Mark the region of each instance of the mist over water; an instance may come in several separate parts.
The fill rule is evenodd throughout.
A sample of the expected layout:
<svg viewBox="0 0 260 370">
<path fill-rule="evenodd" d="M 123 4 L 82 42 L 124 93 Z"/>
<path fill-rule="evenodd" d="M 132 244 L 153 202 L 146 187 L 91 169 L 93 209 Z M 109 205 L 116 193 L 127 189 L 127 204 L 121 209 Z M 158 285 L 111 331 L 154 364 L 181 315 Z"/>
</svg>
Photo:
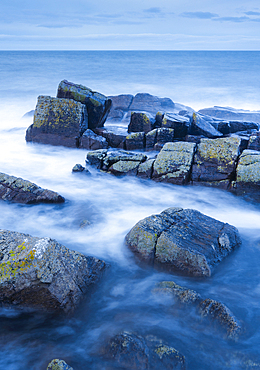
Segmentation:
<svg viewBox="0 0 260 370">
<path fill-rule="evenodd" d="M 122 330 L 135 331 L 142 335 L 155 335 L 177 349 L 186 357 L 187 369 L 246 369 L 240 364 L 249 358 L 260 361 L 259 345 L 260 253 L 260 214 L 259 205 L 247 202 L 227 192 L 209 188 L 176 186 L 147 181 L 132 177 L 119 178 L 90 169 L 91 175 L 70 172 L 76 163 L 85 164 L 86 150 L 64 148 L 25 142 L 25 132 L 33 118 L 21 118 L 23 114 L 34 108 L 37 96 L 41 94 L 55 95 L 58 82 L 65 78 L 74 82 L 84 84 L 105 94 L 148 92 L 160 96 L 167 96 L 178 102 L 197 108 L 215 105 L 232 105 L 236 107 L 258 109 L 260 53 L 250 53 L 250 67 L 247 53 L 239 53 L 155 52 L 90 52 L 10 52 L 1 54 L 1 65 L 0 74 L 2 83 L 0 89 L 3 98 L 0 104 L 0 142 L 1 154 L 0 171 L 29 180 L 44 188 L 55 190 L 67 199 L 64 205 L 18 205 L 0 201 L 1 228 L 26 233 L 40 237 L 51 237 L 67 247 L 105 260 L 109 266 L 102 281 L 92 295 L 86 299 L 72 317 L 66 318 L 0 308 L 0 369 L 13 370 L 34 369 L 44 370 L 52 358 L 64 358 L 75 370 L 86 369 L 94 370 L 106 369 L 106 364 L 98 354 L 98 348 L 112 335 Z M 217 267 L 211 277 L 205 280 L 159 272 L 139 265 L 124 243 L 124 236 L 136 222 L 143 218 L 172 206 L 195 209 L 221 221 L 230 223 L 238 228 L 244 244 Z M 224 340 L 221 332 L 200 319 L 194 308 L 182 308 L 173 299 L 154 295 L 152 291 L 156 283 L 163 280 L 172 280 L 179 284 L 195 290 L 204 297 L 218 300 L 226 304 L 242 323 L 245 330 L 237 344 Z"/>
</svg>

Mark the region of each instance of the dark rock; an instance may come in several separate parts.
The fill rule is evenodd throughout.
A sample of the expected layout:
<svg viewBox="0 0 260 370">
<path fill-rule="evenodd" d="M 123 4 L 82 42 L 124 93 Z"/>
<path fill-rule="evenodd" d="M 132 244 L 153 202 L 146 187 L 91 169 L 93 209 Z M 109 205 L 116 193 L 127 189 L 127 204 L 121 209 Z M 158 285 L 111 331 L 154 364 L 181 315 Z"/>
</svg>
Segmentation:
<svg viewBox="0 0 260 370">
<path fill-rule="evenodd" d="M 87 257 L 80 253 L 68 249 L 51 238 L 41 238 L 33 237 L 29 235 L 5 230 L 0 230 L 0 249 L 3 257 L 0 266 L 0 300 L 3 305 L 15 305 L 47 311 L 55 311 L 72 312 L 77 306 L 84 295 L 89 291 L 90 287 L 98 281 L 105 266 L 105 262 L 92 257 Z"/>
<path fill-rule="evenodd" d="M 104 137 L 106 140 L 109 146 L 113 148 L 118 148 L 120 144 L 124 143 L 126 138 L 127 134 L 120 134 L 116 133 L 111 130 L 108 130 L 104 128 L 102 129 L 95 129 L 95 133 Z"/>
<path fill-rule="evenodd" d="M 151 132 L 151 123 L 148 117 L 145 113 L 138 113 L 132 112 L 131 114 L 131 118 L 130 122 L 128 126 L 128 132 L 141 132 L 148 133 L 150 130 Z"/>
<path fill-rule="evenodd" d="M 29 181 L 2 173 L 0 173 L 0 196 L 2 200 L 11 201 L 17 203 L 29 204 L 48 203 L 62 203 L 66 200 L 62 196 L 57 193 L 47 189 L 44 189 Z"/>
<path fill-rule="evenodd" d="M 85 166 L 84 168 L 81 164 L 77 164 L 72 168 L 72 172 L 82 172 L 85 170 Z"/>
<path fill-rule="evenodd" d="M 108 148 L 108 143 L 105 138 L 99 135 L 98 135 L 91 130 L 89 129 L 87 129 L 83 134 L 80 139 L 80 142 L 79 147 L 82 148 L 92 150 L 100 149 L 104 149 Z"/>
<path fill-rule="evenodd" d="M 164 114 L 160 112 L 157 112 L 155 118 L 154 128 L 160 128 L 162 126 L 162 122 L 164 117 Z"/>
<path fill-rule="evenodd" d="M 218 125 L 218 131 L 219 131 L 225 135 L 227 134 L 234 133 L 241 131 L 245 131 L 258 130 L 259 126 L 258 124 L 254 122 L 234 121 L 223 121 L 225 122 L 220 122 Z"/>
<path fill-rule="evenodd" d="M 111 339 L 106 347 L 104 347 L 102 352 L 104 356 L 118 364 L 122 369 L 141 370 L 156 370 L 160 368 L 167 370 L 172 370 L 174 369 L 185 370 L 185 358 L 175 349 L 164 344 L 162 341 L 155 337 L 151 336 L 143 337 L 133 333 L 124 332 L 115 336 Z"/>
<path fill-rule="evenodd" d="M 200 136 L 190 135 L 186 135 L 185 140 L 187 142 L 192 142 L 198 144 L 199 144 L 202 138 L 205 138 L 205 136 Z"/>
<path fill-rule="evenodd" d="M 225 330 L 229 339 L 237 339 L 242 330 L 241 325 L 230 310 L 222 303 L 211 299 L 206 299 L 200 303 L 200 312 L 201 316 L 210 318 L 217 322 L 218 325 L 222 326 Z"/>
<path fill-rule="evenodd" d="M 92 151 L 88 153 L 87 154 L 86 159 L 86 163 L 96 167 L 96 168 L 101 169 L 103 165 L 103 162 L 107 154 L 107 149 L 100 149 L 98 150 Z"/>
<path fill-rule="evenodd" d="M 208 139 L 201 139 L 201 141 L 198 145 L 197 150 L 195 154 L 191 177 L 193 183 L 198 183 L 204 185 L 209 185 L 227 188 L 232 180 L 233 180 L 236 163 L 239 155 L 241 139 L 238 137 L 226 137 L 228 138 Z"/>
<path fill-rule="evenodd" d="M 108 98 L 112 100 L 112 106 L 107 118 L 107 120 L 121 120 L 125 117 L 124 116 L 128 111 L 133 99 L 133 95 L 120 95 L 116 96 L 109 96 Z"/>
<path fill-rule="evenodd" d="M 157 139 L 157 129 L 155 129 L 149 132 L 145 135 L 146 149 L 147 150 L 153 150 L 154 148 L 155 143 L 156 145 Z"/>
<path fill-rule="evenodd" d="M 129 110 L 134 111 L 142 111 L 149 112 L 153 114 L 155 114 L 159 111 L 164 112 L 173 112 L 175 108 L 175 105 L 170 98 L 159 98 L 156 96 L 151 95 L 146 93 L 139 93 L 134 96 L 134 97 L 132 102 L 129 108 Z"/>
<path fill-rule="evenodd" d="M 109 113 L 112 103 L 112 101 L 105 96 L 86 87 L 82 85 L 75 84 L 67 81 L 68 80 L 64 80 L 59 83 L 57 94 L 57 98 L 61 98 L 72 99 L 81 103 L 85 105 L 87 110 L 88 116 L 88 128 L 92 129 L 98 127 L 102 127 Z"/>
<path fill-rule="evenodd" d="M 201 296 L 196 291 L 189 289 L 183 287 L 179 285 L 172 281 L 164 281 L 159 283 L 158 283 L 155 289 L 154 288 L 154 293 L 162 293 L 173 296 L 177 299 L 182 303 L 188 304 L 192 304 L 197 303 L 201 301 Z"/>
<path fill-rule="evenodd" d="M 170 114 L 168 113 L 164 115 L 161 126 L 174 129 L 174 137 L 179 138 L 181 138 L 185 137 L 188 133 L 191 123 L 189 118 L 176 114 L 172 113 Z"/>
<path fill-rule="evenodd" d="M 162 144 L 169 143 L 167 142 L 172 142 L 174 139 L 174 129 L 168 128 L 158 128 L 157 131 L 157 143 Z"/>
<path fill-rule="evenodd" d="M 68 365 L 65 361 L 58 359 L 54 359 L 48 364 L 47 369 L 48 370 L 73 370 L 73 368 Z"/>
<path fill-rule="evenodd" d="M 260 112 L 252 112 L 245 110 L 238 110 L 233 108 L 227 107 L 221 107 L 215 106 L 211 108 L 205 108 L 198 111 L 198 113 L 203 114 L 201 115 L 206 115 L 221 119 L 228 120 L 234 120 L 249 121 L 253 122 L 260 123 Z"/>
<path fill-rule="evenodd" d="M 109 167 L 108 171 L 112 173 L 117 176 L 126 175 L 137 175 L 137 173 L 138 167 L 141 162 L 133 161 L 119 161 L 115 163 L 110 167 Z"/>
<path fill-rule="evenodd" d="M 137 132 L 128 135 L 125 140 L 125 144 L 126 150 L 134 150 L 136 149 L 141 150 L 145 148 L 145 133 L 143 132 Z"/>
<path fill-rule="evenodd" d="M 205 215 L 195 210 L 176 208 L 169 208 L 158 215 L 154 215 L 146 218 L 138 222 L 130 231 L 126 236 L 126 242 L 128 246 L 140 259 L 164 269 L 169 270 L 179 270 L 187 274 L 204 277 L 211 275 L 213 266 L 217 264 L 235 248 L 239 246 L 241 242 L 237 229 L 231 225 L 223 223 Z"/>
<path fill-rule="evenodd" d="M 194 135 L 203 135 L 209 138 L 214 138 L 223 136 L 224 135 L 217 130 L 216 130 L 213 125 L 198 114 L 194 112 L 193 114 L 189 132 L 189 134 Z"/>
<path fill-rule="evenodd" d="M 35 111 L 33 124 L 26 130 L 26 141 L 31 141 L 45 144 L 60 145 L 71 147 L 77 147 L 78 145 L 79 138 L 88 127 L 88 120 L 86 108 L 82 103 L 69 99 L 59 99 L 46 96 L 39 96 Z"/>
<path fill-rule="evenodd" d="M 145 162 L 140 164 L 138 168 L 138 171 L 137 175 L 142 178 L 152 178 L 153 166 L 155 159 L 150 159 L 146 161 Z"/>
<path fill-rule="evenodd" d="M 247 149 L 253 150 L 260 151 L 260 133 L 259 131 L 250 136 Z"/>
<path fill-rule="evenodd" d="M 186 184 L 189 180 L 191 167 L 194 154 L 195 147 L 195 143 L 179 142 L 173 143 L 166 143 L 158 155 L 154 163 L 154 168 L 152 178 L 158 181 L 165 181 L 170 182 L 176 184 Z"/>
</svg>

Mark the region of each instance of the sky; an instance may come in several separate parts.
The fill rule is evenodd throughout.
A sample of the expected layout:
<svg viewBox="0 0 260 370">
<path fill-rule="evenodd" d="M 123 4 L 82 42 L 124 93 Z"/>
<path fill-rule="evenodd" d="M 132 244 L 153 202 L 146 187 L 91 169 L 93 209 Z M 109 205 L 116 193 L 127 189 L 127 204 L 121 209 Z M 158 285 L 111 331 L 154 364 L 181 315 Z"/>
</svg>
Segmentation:
<svg viewBox="0 0 260 370">
<path fill-rule="evenodd" d="M 0 50 L 260 50 L 260 4 L 259 0 L 163 0 L 133 0 L 129 1 L 119 0 L 10 0 L 0 0 Z"/>
</svg>

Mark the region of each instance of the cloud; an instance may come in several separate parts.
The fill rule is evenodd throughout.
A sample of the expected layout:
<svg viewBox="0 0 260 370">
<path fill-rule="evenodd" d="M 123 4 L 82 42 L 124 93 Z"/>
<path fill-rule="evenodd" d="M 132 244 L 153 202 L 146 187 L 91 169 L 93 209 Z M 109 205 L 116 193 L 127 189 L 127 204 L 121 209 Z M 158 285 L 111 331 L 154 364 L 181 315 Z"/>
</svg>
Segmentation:
<svg viewBox="0 0 260 370">
<path fill-rule="evenodd" d="M 253 15 L 257 16 L 260 15 L 260 12 L 252 11 L 247 11 L 249 12 L 245 12 L 245 14 L 250 16 L 251 15 L 255 16 Z"/>
<path fill-rule="evenodd" d="M 251 20 L 251 18 L 246 16 L 236 17 L 231 16 L 229 17 L 221 17 L 213 19 L 215 21 L 226 22 L 230 22 L 239 23 L 249 21 Z"/>
<path fill-rule="evenodd" d="M 219 15 L 214 13 L 206 12 L 202 12 L 198 11 L 200 12 L 184 12 L 180 14 L 183 17 L 191 18 L 204 19 L 210 19 L 214 18 L 219 17 Z"/>
</svg>

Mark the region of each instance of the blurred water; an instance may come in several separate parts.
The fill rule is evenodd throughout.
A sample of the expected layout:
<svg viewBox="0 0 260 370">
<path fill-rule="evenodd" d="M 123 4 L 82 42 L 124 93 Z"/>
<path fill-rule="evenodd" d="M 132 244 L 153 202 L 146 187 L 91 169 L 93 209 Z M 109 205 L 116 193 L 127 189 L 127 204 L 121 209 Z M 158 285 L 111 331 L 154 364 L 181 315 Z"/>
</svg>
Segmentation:
<svg viewBox="0 0 260 370">
<path fill-rule="evenodd" d="M 213 100 L 217 96 L 214 89 L 219 87 L 226 99 L 233 99 L 231 92 L 237 90 L 238 103 L 245 101 L 245 109 L 253 100 L 247 98 L 247 93 L 251 88 L 259 97 L 259 63 L 259 53 L 252 53 L 250 58 L 251 68 L 244 69 L 247 53 L 212 53 L 186 52 L 136 52 L 93 52 L 89 53 L 69 52 L 9 52 L 0 54 L 6 63 L 1 62 L 1 103 L 0 144 L 1 152 L 0 171 L 27 179 L 41 186 L 58 192 L 66 198 L 65 204 L 27 206 L 0 202 L 1 228 L 27 233 L 35 236 L 52 237 L 68 247 L 105 260 L 110 265 L 103 280 L 91 297 L 87 298 L 71 318 L 61 318 L 28 312 L 0 309 L 0 369 L 11 370 L 36 369 L 44 370 L 52 358 L 64 358 L 75 370 L 88 369 L 106 369 L 106 365 L 98 354 L 98 348 L 109 336 L 121 330 L 137 331 L 141 335 L 155 334 L 185 355 L 188 369 L 247 369 L 241 363 L 249 357 L 260 361 L 259 345 L 260 253 L 260 214 L 259 205 L 249 203 L 226 192 L 208 188 L 175 186 L 132 178 L 117 178 L 91 169 L 91 177 L 83 173 L 74 174 L 70 171 L 77 162 L 83 164 L 88 151 L 28 143 L 24 140 L 26 127 L 31 123 L 31 119 L 19 119 L 25 112 L 33 108 L 38 94 L 54 95 L 58 82 L 64 78 L 87 85 L 106 94 L 148 92 L 161 96 L 169 96 L 174 100 L 195 107 L 206 100 L 200 98 L 207 88 L 210 92 L 209 105 L 221 104 Z M 211 278 L 203 280 L 160 272 L 138 266 L 132 254 L 124 244 L 124 237 L 128 231 L 138 220 L 173 206 L 196 209 L 219 220 L 230 223 L 238 228 L 243 240 L 243 245 L 216 268 Z M 245 330 L 240 340 L 236 344 L 225 340 L 220 332 L 201 320 L 193 308 L 182 308 L 173 299 L 155 296 L 152 291 L 157 281 L 173 280 L 182 285 L 197 290 L 202 296 L 219 300 L 226 304 L 242 323 Z M 174 85 L 174 81 L 183 87 L 189 80 L 189 89 L 185 92 Z M 204 75 L 199 60 L 208 65 Z M 249 90 L 244 87 L 246 78 Z M 145 73 L 147 62 L 150 70 Z M 230 84 L 237 75 L 236 83 Z M 226 72 L 230 68 L 231 78 Z M 155 79 L 154 70 L 159 77 Z"/>
</svg>

